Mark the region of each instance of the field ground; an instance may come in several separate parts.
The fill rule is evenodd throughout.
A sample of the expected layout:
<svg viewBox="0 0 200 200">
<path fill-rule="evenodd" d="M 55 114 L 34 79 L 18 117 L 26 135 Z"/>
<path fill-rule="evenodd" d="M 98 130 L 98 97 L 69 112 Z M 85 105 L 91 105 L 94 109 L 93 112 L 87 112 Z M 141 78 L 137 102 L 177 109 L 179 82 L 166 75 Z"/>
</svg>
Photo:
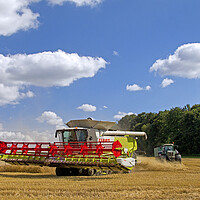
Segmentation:
<svg viewBox="0 0 200 200">
<path fill-rule="evenodd" d="M 0 166 L 0 199 L 4 200 L 5 199 L 58 199 L 58 200 L 65 199 L 92 199 L 90 200 L 102 199 L 106 200 L 111 199 L 176 199 L 200 199 L 200 159 L 190 158 L 183 158 L 183 164 L 161 163 L 152 158 L 140 158 L 140 162 L 133 171 L 131 174 L 116 174 L 88 177 L 84 176 L 70 177 L 59 177 L 55 176 L 54 169 L 33 167 L 26 168 L 7 166 Z"/>
</svg>

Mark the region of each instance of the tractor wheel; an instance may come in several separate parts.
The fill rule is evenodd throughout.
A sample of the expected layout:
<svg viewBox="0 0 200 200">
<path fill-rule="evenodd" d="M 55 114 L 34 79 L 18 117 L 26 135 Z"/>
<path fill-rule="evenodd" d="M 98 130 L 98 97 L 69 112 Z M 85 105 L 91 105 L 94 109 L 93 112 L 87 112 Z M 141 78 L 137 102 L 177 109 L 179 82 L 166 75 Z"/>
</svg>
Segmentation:
<svg viewBox="0 0 200 200">
<path fill-rule="evenodd" d="M 175 157 L 175 161 L 180 162 L 181 164 L 182 158 L 181 160 L 181 155 L 179 154 L 178 153 Z"/>
</svg>

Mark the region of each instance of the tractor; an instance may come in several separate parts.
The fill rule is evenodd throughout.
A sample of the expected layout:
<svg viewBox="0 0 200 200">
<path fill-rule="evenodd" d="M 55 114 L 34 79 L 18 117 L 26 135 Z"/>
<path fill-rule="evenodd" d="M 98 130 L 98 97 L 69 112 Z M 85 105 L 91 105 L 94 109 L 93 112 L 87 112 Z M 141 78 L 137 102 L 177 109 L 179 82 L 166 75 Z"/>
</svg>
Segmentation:
<svg viewBox="0 0 200 200">
<path fill-rule="evenodd" d="M 169 161 L 176 161 L 181 163 L 181 155 L 178 151 L 178 149 L 177 151 L 178 146 L 173 144 L 165 144 L 159 147 L 154 148 L 154 155 L 156 159 L 164 160 Z"/>
</svg>

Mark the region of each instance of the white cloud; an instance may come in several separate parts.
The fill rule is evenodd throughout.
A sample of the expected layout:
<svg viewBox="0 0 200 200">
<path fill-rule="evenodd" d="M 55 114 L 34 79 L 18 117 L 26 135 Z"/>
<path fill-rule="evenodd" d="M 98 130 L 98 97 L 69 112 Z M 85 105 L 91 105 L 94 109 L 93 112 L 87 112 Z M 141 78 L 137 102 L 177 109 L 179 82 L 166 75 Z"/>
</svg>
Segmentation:
<svg viewBox="0 0 200 200">
<path fill-rule="evenodd" d="M 127 115 L 131 115 L 135 113 L 129 112 L 130 113 L 120 112 L 119 110 L 118 114 L 114 115 L 115 120 L 116 119 L 120 119 Z"/>
<path fill-rule="evenodd" d="M 165 76 L 169 75 L 181 77 L 186 78 L 200 78 L 200 43 L 192 43 L 190 44 L 185 44 L 177 48 L 177 49 L 172 56 L 171 54 L 167 59 L 160 59 L 158 60 L 151 66 L 150 71 L 154 71 L 158 72 L 161 76 Z"/>
<path fill-rule="evenodd" d="M 0 0 L 0 35 L 7 36 L 11 35 L 16 32 L 20 30 L 27 30 L 31 28 L 37 28 L 39 23 L 37 19 L 40 15 L 37 13 L 33 13 L 28 6 L 32 3 L 34 2 L 38 2 L 38 0 Z"/>
<path fill-rule="evenodd" d="M 145 88 L 148 92 L 151 88 L 151 86 L 146 86 Z"/>
<path fill-rule="evenodd" d="M 26 94 L 27 97 L 31 98 L 35 96 L 35 95 L 32 91 L 28 91 Z"/>
<path fill-rule="evenodd" d="M 113 51 L 113 55 L 118 56 L 119 56 L 119 53 L 117 51 Z"/>
<path fill-rule="evenodd" d="M 12 142 L 17 141 L 21 141 L 25 139 L 25 135 L 20 132 L 5 131 L 0 131 L 0 137 L 3 142 L 3 140 L 8 141 L 14 141 Z"/>
<path fill-rule="evenodd" d="M 144 89 L 142 88 L 138 85 L 136 84 L 132 84 L 134 85 L 128 85 L 126 86 L 126 90 L 131 91 L 139 91 Z"/>
<path fill-rule="evenodd" d="M 8 131 L 3 128 L 3 124 L 1 122 L 0 124 L 0 140 L 2 141 L 6 140 L 4 141 L 14 141 L 12 142 L 17 141 L 24 140 L 25 138 L 25 136 L 20 132 Z"/>
<path fill-rule="evenodd" d="M 30 98 L 34 96 L 34 93 L 30 91 L 26 92 L 28 93 L 23 93 L 19 91 L 20 89 L 20 87 L 18 86 L 7 86 L 1 83 L 0 84 L 0 107 L 1 105 L 10 104 L 17 104 L 18 102 L 18 100 L 25 98 Z"/>
<path fill-rule="evenodd" d="M 55 141 L 54 137 L 55 133 L 51 131 L 52 132 L 48 131 L 39 132 L 37 131 L 30 131 L 25 133 L 12 131 L 0 130 L 0 135 L 1 141 L 10 142 L 21 142 L 25 141 L 30 142 L 51 142 Z"/>
<path fill-rule="evenodd" d="M 108 107 L 107 106 L 103 106 L 103 108 L 107 109 Z"/>
<path fill-rule="evenodd" d="M 0 55 L 0 105 L 3 105 L 11 103 L 15 103 L 21 98 L 29 97 L 33 97 L 34 93 L 29 90 L 26 94 L 19 91 L 25 86 L 31 86 L 49 87 L 56 86 L 68 86 L 76 80 L 83 78 L 93 77 L 97 73 L 100 68 L 105 68 L 107 62 L 103 58 L 99 57 L 94 58 L 94 57 L 79 56 L 79 55 L 75 53 L 69 54 L 63 51 L 59 50 L 55 52 L 45 52 L 34 54 L 28 54 L 30 55 L 22 54 L 11 55 L 5 56 L 1 54 Z"/>
<path fill-rule="evenodd" d="M 25 139 L 24 139 L 25 141 L 40 142 L 40 141 L 43 142 L 54 142 L 56 140 L 57 142 L 57 139 L 54 138 L 55 134 L 55 132 L 54 131 L 50 131 L 46 130 L 47 131 L 38 132 L 40 131 L 29 131 L 31 132 L 27 134 L 27 133 L 23 135 L 25 135 Z"/>
<path fill-rule="evenodd" d="M 77 107 L 77 109 L 80 109 L 86 112 L 92 112 L 96 111 L 96 106 L 91 105 L 87 104 L 83 104 L 82 106 Z"/>
<path fill-rule="evenodd" d="M 61 117 L 60 119 L 59 115 L 58 117 L 56 113 L 50 111 L 46 111 L 44 112 L 43 112 L 41 116 L 40 116 L 35 120 L 37 120 L 42 123 L 46 122 L 48 124 L 57 126 L 56 127 L 56 129 L 58 129 L 67 128 L 64 125 L 64 123 L 62 119 Z"/>
<path fill-rule="evenodd" d="M 49 3 L 53 5 L 62 5 L 66 2 L 68 2 L 75 3 L 77 7 L 78 6 L 89 6 L 93 7 L 101 3 L 102 2 L 104 1 L 102 0 L 48 0 Z"/>
<path fill-rule="evenodd" d="M 145 90 L 149 91 L 151 88 L 151 86 L 147 86 L 144 88 L 143 88 L 136 84 L 132 84 L 134 85 L 128 85 L 126 86 L 126 90 L 131 91 L 138 91 Z"/>
<path fill-rule="evenodd" d="M 5 128 L 4 128 L 2 123 L 0 123 L 0 141 L 11 142 L 24 142 L 22 141 L 33 142 L 52 142 L 56 140 L 58 140 L 54 138 L 55 134 L 55 130 L 51 131 L 48 130 L 40 132 L 33 130 L 35 131 L 30 130 L 25 132 L 17 131 L 10 131 Z"/>
<path fill-rule="evenodd" d="M 162 88 L 166 87 L 175 82 L 171 79 L 165 78 L 162 82 L 161 84 Z"/>
<path fill-rule="evenodd" d="M 36 3 L 42 0 L 0 0 L 0 37 L 1 35 L 5 36 L 9 36 L 21 30 L 26 31 L 30 29 L 35 29 L 37 28 L 39 24 L 38 17 L 40 16 L 39 13 L 34 13 L 30 8 L 31 3 Z M 94 7 L 104 1 L 102 0 L 46 0 L 52 5 L 62 5 L 66 2 L 76 3 L 76 6 L 87 6 Z"/>
</svg>

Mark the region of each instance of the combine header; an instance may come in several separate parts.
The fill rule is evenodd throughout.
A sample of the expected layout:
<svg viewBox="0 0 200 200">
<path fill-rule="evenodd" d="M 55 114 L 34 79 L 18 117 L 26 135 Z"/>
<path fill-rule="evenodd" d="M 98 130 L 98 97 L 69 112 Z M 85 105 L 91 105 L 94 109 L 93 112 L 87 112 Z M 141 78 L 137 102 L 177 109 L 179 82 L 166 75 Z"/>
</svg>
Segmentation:
<svg viewBox="0 0 200 200">
<path fill-rule="evenodd" d="M 134 151 L 137 150 L 136 136 L 142 136 L 147 139 L 146 133 L 142 132 L 118 131 L 117 125 L 113 122 L 99 121 L 88 119 L 83 120 L 70 120 L 67 124 L 69 128 L 58 130 L 56 130 L 55 137 L 59 137 L 59 142 L 50 143 L 48 142 L 6 142 L 0 141 L 0 160 L 16 165 L 34 165 L 56 167 L 56 176 L 75 175 L 97 175 L 103 172 L 109 173 L 115 171 L 129 172 L 135 165 L 137 161 Z"/>
</svg>

